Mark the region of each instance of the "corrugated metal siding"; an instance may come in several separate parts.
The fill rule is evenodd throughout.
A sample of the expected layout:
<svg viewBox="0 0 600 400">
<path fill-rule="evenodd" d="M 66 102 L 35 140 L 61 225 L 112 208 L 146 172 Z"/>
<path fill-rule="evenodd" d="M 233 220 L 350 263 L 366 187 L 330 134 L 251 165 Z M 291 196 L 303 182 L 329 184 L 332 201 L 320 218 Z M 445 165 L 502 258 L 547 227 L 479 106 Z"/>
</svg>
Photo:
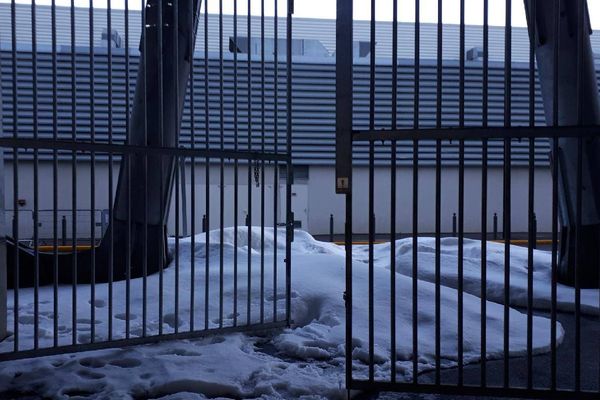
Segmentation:
<svg viewBox="0 0 600 400">
<path fill-rule="evenodd" d="M 296 57 L 293 67 L 293 158 L 297 164 L 333 165 L 335 154 L 335 70 L 334 57 L 316 58 Z M 113 87 L 108 89 L 108 61 L 105 47 L 96 47 L 95 51 L 94 77 L 95 131 L 97 140 L 108 141 L 108 93 L 113 97 L 113 119 L 110 126 L 116 143 L 125 140 L 125 100 L 133 98 L 138 60 L 137 49 L 131 51 L 130 64 L 131 79 L 128 93 L 125 83 L 125 50 L 115 48 L 112 61 Z M 18 4 L 18 134 L 23 137 L 32 136 L 32 84 L 29 7 Z M 239 56 L 238 70 L 234 72 L 232 54 L 227 53 L 224 68 L 225 148 L 234 147 L 233 98 L 233 75 L 238 76 L 238 135 L 240 148 L 247 149 L 248 137 L 247 65 L 243 55 Z M 89 51 L 87 31 L 88 9 L 76 9 L 77 30 L 76 75 L 76 134 L 79 139 L 90 139 Z M 265 91 L 265 129 L 262 131 L 262 109 L 260 63 L 252 62 L 252 149 L 260 149 L 263 136 L 267 151 L 272 151 L 275 127 L 274 119 L 273 56 L 266 64 Z M 71 138 L 71 68 L 69 8 L 59 7 L 58 20 L 60 50 L 58 54 L 58 133 L 61 138 Z M 38 65 L 39 115 L 38 124 L 40 137 L 52 136 L 51 58 L 48 45 L 50 38 L 49 8 L 40 5 L 38 19 L 39 44 Z M 434 127 L 436 111 L 436 74 L 434 58 L 435 26 L 430 26 L 422 32 L 424 46 L 422 52 L 420 126 Z M 447 36 L 443 86 L 443 126 L 458 126 L 458 71 L 456 47 L 458 37 L 456 26 L 445 26 Z M 414 80 L 412 62 L 412 28 L 408 25 L 401 30 L 403 46 L 399 65 L 398 118 L 400 127 L 412 127 Z M 10 12 L 7 4 L 0 4 L 0 39 L 4 40 L 1 53 L 4 135 L 13 135 L 12 73 L 10 47 Z M 212 50 L 218 50 L 218 36 L 210 35 L 209 88 L 210 139 L 211 147 L 218 148 L 220 144 L 219 67 Z M 376 128 L 391 126 L 391 59 L 380 58 L 376 71 Z M 481 104 L 482 88 L 481 62 L 466 62 L 466 125 L 480 127 L 482 116 Z M 516 61 L 513 65 L 512 110 L 513 125 L 528 124 L 528 65 Z M 355 106 L 354 125 L 356 129 L 366 129 L 368 125 L 368 60 L 360 59 L 355 64 Z M 502 62 L 492 62 L 490 68 L 489 124 L 500 127 L 503 122 L 504 96 L 504 75 Z M 203 51 L 196 54 L 194 81 L 195 95 L 195 142 L 197 146 L 205 146 L 204 117 L 204 68 Z M 332 51 L 334 46 L 333 21 L 296 19 L 295 37 L 318 38 Z M 280 143 L 285 139 L 285 65 L 280 57 L 278 105 L 279 115 L 278 126 Z M 515 28 L 515 35 L 523 37 L 513 42 L 514 51 L 524 53 L 514 58 L 526 60 L 528 44 L 525 29 Z M 191 143 L 190 104 L 187 100 L 183 119 L 181 144 L 187 146 Z M 424 165 L 434 162 L 434 143 L 422 142 L 418 153 Z M 517 164 L 527 162 L 527 143 L 514 141 L 513 158 Z M 491 36 L 491 52 L 493 57 L 503 57 L 501 29 Z M 536 147 L 536 162 L 548 164 L 548 141 L 539 140 Z M 455 163 L 457 158 L 457 142 L 444 144 L 444 163 Z M 410 163 L 412 158 L 412 143 L 399 143 L 399 162 Z M 480 161 L 480 144 L 467 143 L 467 164 Z M 490 163 L 498 165 L 502 158 L 502 143 L 492 142 L 490 146 Z M 131 44 L 136 43 L 139 35 L 139 12 L 131 12 Z M 95 22 L 97 45 L 106 19 L 106 10 L 98 9 Z M 368 39 L 367 22 L 356 21 L 356 40 Z M 536 122 L 543 125 L 543 110 L 538 86 L 536 101 Z M 122 10 L 113 10 L 113 26 L 122 33 Z M 356 156 L 357 164 L 365 163 L 367 155 L 366 147 L 357 146 Z M 468 27 L 468 40 L 479 40 L 478 27 Z M 378 55 L 390 50 L 386 40 L 378 41 Z M 389 146 L 377 146 L 378 157 L 387 157 Z M 225 36 L 229 35 L 232 19 L 225 18 Z M 381 35 L 392 26 L 388 23 L 380 23 Z M 216 28 L 216 16 L 209 16 L 210 29 Z M 260 28 L 258 20 L 252 24 L 256 36 Z M 245 29 L 244 17 L 240 22 L 240 36 Z M 202 47 L 203 41 L 201 36 L 196 43 Z"/>
<path fill-rule="evenodd" d="M 335 65 L 330 63 L 295 62 L 293 68 L 293 156 L 296 163 L 330 165 L 334 163 L 335 129 Z M 125 140 L 125 57 L 122 51 L 114 51 L 112 64 L 113 86 L 108 88 L 108 60 L 104 49 L 95 49 L 94 81 L 95 129 L 97 141 L 108 141 L 108 93 L 112 93 L 113 105 L 112 132 L 116 143 Z M 259 149 L 264 136 L 267 151 L 271 151 L 274 140 L 274 65 L 271 61 L 266 64 L 265 89 L 265 131 L 261 128 L 262 114 L 260 63 L 252 62 L 252 149 Z M 18 122 L 18 136 L 29 137 L 33 134 L 31 51 L 18 51 Z M 76 132 L 79 139 L 90 139 L 90 101 L 88 52 L 76 53 Z M 38 53 L 39 133 L 41 137 L 52 137 L 52 82 L 50 53 L 42 50 Z M 60 138 L 71 138 L 71 53 L 62 51 L 58 55 L 58 122 Z M 480 126 L 482 117 L 481 103 L 481 73 L 480 62 L 468 63 L 466 74 L 466 120 L 468 126 Z M 435 125 L 436 70 L 432 62 L 424 62 L 421 72 L 421 95 L 420 125 L 427 128 Z M 376 128 L 391 126 L 391 66 L 379 64 L 376 70 Z M 399 64 L 398 117 L 400 127 L 411 127 L 413 123 L 413 68 L 408 60 Z M 443 126 L 456 126 L 458 122 L 458 66 L 452 61 L 444 65 L 443 96 Z M 525 65 L 514 64 L 513 73 L 512 121 L 514 125 L 528 124 L 528 72 Z M 209 59 L 209 103 L 211 148 L 220 146 L 219 88 L 219 60 Z M 355 106 L 354 125 L 356 129 L 366 129 L 368 125 L 368 64 L 356 64 L 355 69 Z M 502 65 L 493 63 L 490 70 L 489 124 L 500 127 L 503 123 L 504 81 Z M 1 52 L 4 135 L 13 135 L 12 72 L 11 52 L 5 49 Z M 248 134 L 247 64 L 241 56 L 238 67 L 238 135 L 240 148 L 247 148 Z M 204 60 L 197 57 L 194 70 L 196 146 L 205 146 L 204 117 Z M 233 98 L 233 62 L 229 57 L 224 63 L 225 148 L 234 147 Z M 278 122 L 280 144 L 285 139 L 285 63 L 279 63 Z M 191 140 L 189 96 L 184 109 L 181 144 L 188 146 Z M 434 144 L 422 142 L 419 156 L 425 164 L 434 161 Z M 513 157 L 517 163 L 526 161 L 527 143 L 515 141 Z M 131 55 L 129 99 L 133 98 L 138 58 Z M 476 163 L 480 159 L 479 144 L 469 143 L 467 147 L 467 162 Z M 546 141 L 540 140 L 536 150 L 536 159 L 543 164 L 547 162 L 548 147 Z M 457 142 L 444 145 L 445 162 L 455 162 L 457 154 Z M 502 143 L 491 143 L 490 160 L 492 164 L 501 162 Z M 412 143 L 400 143 L 400 159 L 409 163 L 412 156 Z M 536 101 L 536 123 L 543 125 L 543 111 L 538 87 Z M 356 156 L 358 164 L 366 160 L 366 148 L 359 146 Z M 390 149 L 382 146 L 377 153 L 383 157 Z"/>
<path fill-rule="evenodd" d="M 335 50 L 335 20 L 300 18 L 294 18 L 293 29 L 293 37 L 300 39 L 315 39 L 321 41 L 333 57 Z M 392 52 L 392 22 L 379 21 L 376 30 L 376 57 L 391 58 Z M 422 23 L 420 32 L 421 36 L 420 46 L 422 59 L 436 59 L 437 24 Z M 449 24 L 443 27 L 443 56 L 445 60 L 459 59 L 459 25 Z M 529 44 L 527 30 L 522 27 L 512 27 L 512 59 L 516 62 L 524 62 L 528 60 Z M 50 7 L 46 5 L 38 5 L 36 10 L 37 18 L 37 40 L 40 45 L 50 45 L 51 29 Z M 17 35 L 19 43 L 27 44 L 31 43 L 31 32 L 30 5 L 17 4 Z M 76 46 L 89 46 L 89 8 L 75 7 Z M 399 50 L 399 58 L 411 59 L 414 54 L 414 24 L 400 22 L 398 31 L 399 43 L 403 43 Z M 489 26 L 490 59 L 500 61 L 504 60 L 504 27 Z M 57 35 L 59 45 L 70 45 L 70 7 L 59 7 L 57 9 Z M 101 39 L 102 30 L 107 28 L 107 9 L 96 8 L 94 12 L 94 47 L 107 46 Z M 0 3 L 0 41 L 10 41 L 10 3 Z M 139 45 L 141 22 L 139 10 L 131 10 L 129 18 L 130 24 L 130 47 L 135 48 Z M 466 26 L 465 44 L 467 49 L 474 47 L 482 47 L 483 33 L 481 26 Z M 218 15 L 209 14 L 209 52 L 219 52 L 218 24 Z M 370 41 L 369 21 L 356 20 L 354 24 L 354 41 Z M 112 26 L 124 39 L 124 11 L 120 9 L 113 9 L 111 14 Z M 223 29 L 224 43 L 228 47 L 228 38 L 233 36 L 233 15 L 223 15 Z M 247 16 L 238 16 L 238 36 L 247 36 Z M 204 51 L 204 38 L 203 19 L 202 17 L 195 51 Z M 273 38 L 274 23 L 273 17 L 265 17 L 265 36 Z M 260 17 L 252 16 L 252 37 L 260 37 Z M 593 50 L 600 54 L 600 37 L 592 34 L 591 38 Z M 286 20 L 280 16 L 278 24 L 280 37 L 284 37 Z"/>
</svg>

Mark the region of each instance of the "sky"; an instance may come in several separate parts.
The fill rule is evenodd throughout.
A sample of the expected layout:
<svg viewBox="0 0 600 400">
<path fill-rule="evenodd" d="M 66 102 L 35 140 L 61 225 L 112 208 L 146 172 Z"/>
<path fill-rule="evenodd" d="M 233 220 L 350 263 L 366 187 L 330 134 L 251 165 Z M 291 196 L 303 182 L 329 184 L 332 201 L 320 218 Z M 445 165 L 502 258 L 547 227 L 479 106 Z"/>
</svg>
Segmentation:
<svg viewBox="0 0 600 400">
<path fill-rule="evenodd" d="M 295 0 L 294 16 L 308 18 L 323 18 L 334 19 L 336 14 L 336 0 Z M 483 0 L 465 0 L 465 23 L 471 25 L 481 25 L 483 21 Z M 489 0 L 489 25 L 504 26 L 506 0 Z M 460 13 L 460 0 L 443 0 L 442 14 L 444 23 L 459 23 Z M 437 0 L 420 0 L 420 21 L 425 22 L 437 22 Z M 405 22 L 413 22 L 415 13 L 415 0 L 398 0 L 398 20 Z M 512 0 L 512 26 L 526 26 L 526 21 L 523 0 Z M 392 0 L 376 0 L 376 19 L 383 21 L 392 21 Z M 91 1 L 94 7 L 106 8 L 108 1 L 113 8 L 123 8 L 125 0 L 75 0 L 75 6 L 89 7 Z M 354 19 L 365 20 L 370 19 L 370 0 L 354 0 Z M 234 0 L 207 0 L 209 13 L 219 13 L 219 2 L 222 1 L 224 14 L 233 14 Z M 588 0 L 588 5 L 593 28 L 600 29 L 600 0 Z M 277 1 L 279 15 L 285 15 L 288 0 L 265 0 L 265 15 L 270 16 L 274 14 L 274 6 Z M 250 0 L 253 15 L 261 15 L 261 0 Z M 238 0 L 238 12 L 241 16 L 247 13 L 248 0 Z M 143 0 L 129 0 L 129 9 L 140 9 Z M 56 5 L 70 5 L 70 0 L 56 0 Z M 36 0 L 36 4 L 51 4 L 51 0 Z M 17 0 L 17 3 L 31 4 L 31 0 Z M 5 3 L 9 0 L 0 0 Z"/>
</svg>

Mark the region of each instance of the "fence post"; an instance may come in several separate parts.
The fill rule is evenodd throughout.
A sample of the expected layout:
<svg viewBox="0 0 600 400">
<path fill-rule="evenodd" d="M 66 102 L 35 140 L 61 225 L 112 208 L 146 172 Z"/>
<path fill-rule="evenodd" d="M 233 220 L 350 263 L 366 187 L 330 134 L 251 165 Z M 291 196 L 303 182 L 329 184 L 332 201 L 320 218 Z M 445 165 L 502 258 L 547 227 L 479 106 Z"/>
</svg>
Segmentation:
<svg viewBox="0 0 600 400">
<path fill-rule="evenodd" d="M 498 234 L 498 220 L 497 213 L 494 213 L 493 220 L 493 239 L 496 240 L 497 240 Z"/>
<path fill-rule="evenodd" d="M 452 220 L 452 234 L 455 238 L 457 235 L 457 224 L 456 213 L 453 213 Z"/>
<path fill-rule="evenodd" d="M 329 229 L 329 241 L 332 242 L 334 241 L 334 221 L 333 214 L 330 214 Z"/>
<path fill-rule="evenodd" d="M 62 234 L 62 245 L 65 246 L 67 245 L 67 222 L 65 214 L 64 216 L 63 214 L 61 222 Z"/>
</svg>

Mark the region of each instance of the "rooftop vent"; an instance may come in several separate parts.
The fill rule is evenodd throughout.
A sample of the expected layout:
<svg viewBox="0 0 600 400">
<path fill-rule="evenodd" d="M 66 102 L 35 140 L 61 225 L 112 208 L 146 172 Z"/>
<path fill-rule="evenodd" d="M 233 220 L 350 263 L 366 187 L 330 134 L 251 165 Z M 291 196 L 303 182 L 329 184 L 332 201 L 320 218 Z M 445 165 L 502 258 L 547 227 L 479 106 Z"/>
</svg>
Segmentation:
<svg viewBox="0 0 600 400">
<path fill-rule="evenodd" d="M 466 59 L 469 61 L 475 61 L 479 60 L 483 58 L 483 50 L 478 47 L 473 47 L 466 52 Z"/>
<path fill-rule="evenodd" d="M 329 52 L 320 41 L 313 39 L 292 39 L 292 56 L 330 57 Z M 242 54 L 261 55 L 261 38 L 251 38 L 249 41 L 247 37 L 236 37 L 238 38 L 229 37 L 229 51 L 233 53 L 237 52 Z M 275 49 L 275 40 L 272 38 L 264 38 L 265 54 L 274 55 Z M 277 50 L 279 55 L 286 55 L 286 39 L 278 39 L 277 44 Z"/>
<path fill-rule="evenodd" d="M 119 34 L 117 30 L 113 29 L 111 31 L 110 36 L 108 33 L 108 29 L 104 28 L 101 36 L 101 40 L 104 41 L 108 41 L 107 45 L 112 46 L 116 48 L 121 48 L 122 46 L 122 39 Z"/>
</svg>

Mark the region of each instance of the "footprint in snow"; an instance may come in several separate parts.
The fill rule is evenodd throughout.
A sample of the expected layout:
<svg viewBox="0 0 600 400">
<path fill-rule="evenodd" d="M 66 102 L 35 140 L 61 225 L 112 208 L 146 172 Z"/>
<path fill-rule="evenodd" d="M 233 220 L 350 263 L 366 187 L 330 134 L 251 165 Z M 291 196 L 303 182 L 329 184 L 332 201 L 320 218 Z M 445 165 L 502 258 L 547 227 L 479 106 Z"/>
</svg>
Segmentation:
<svg viewBox="0 0 600 400">
<path fill-rule="evenodd" d="M 121 320 L 126 321 L 129 319 L 131 322 L 131 320 L 135 320 L 137 317 L 137 315 L 132 313 L 129 314 L 129 318 L 128 318 L 126 313 L 119 313 L 114 316 L 114 318 Z"/>
<path fill-rule="evenodd" d="M 83 378 L 95 380 L 104 378 L 105 376 L 104 374 L 92 371 L 86 370 L 80 370 L 82 371 L 77 371 L 77 375 L 78 375 Z"/>
<path fill-rule="evenodd" d="M 122 368 L 132 368 L 140 366 L 142 363 L 138 359 L 128 358 L 125 358 L 121 359 L 117 359 L 109 362 L 110 365 Z"/>
<path fill-rule="evenodd" d="M 175 315 L 173 313 L 169 313 L 165 315 L 164 314 L 162 322 L 168 324 L 171 328 L 175 328 L 175 326 L 179 327 L 183 324 L 183 320 L 180 318 L 176 319 Z"/>
<path fill-rule="evenodd" d="M 98 308 L 102 308 L 105 307 L 106 303 L 105 300 L 101 299 L 95 299 L 93 302 L 94 307 Z M 92 304 L 92 299 L 88 300 L 88 304 Z"/>
<path fill-rule="evenodd" d="M 83 358 L 79 360 L 79 364 L 85 367 L 92 368 L 101 368 L 105 366 L 107 364 L 102 360 L 97 358 L 89 357 L 87 358 Z"/>
</svg>

